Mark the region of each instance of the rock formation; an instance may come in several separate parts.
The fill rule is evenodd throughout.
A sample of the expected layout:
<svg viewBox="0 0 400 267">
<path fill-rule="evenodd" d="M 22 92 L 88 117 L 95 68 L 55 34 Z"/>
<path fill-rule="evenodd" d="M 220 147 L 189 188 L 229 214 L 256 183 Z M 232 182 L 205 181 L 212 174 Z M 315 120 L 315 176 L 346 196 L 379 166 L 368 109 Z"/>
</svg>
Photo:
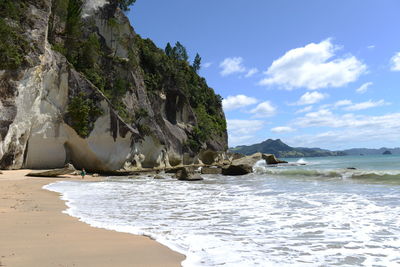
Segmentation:
<svg viewBox="0 0 400 267">
<path fill-rule="evenodd" d="M 50 171 L 36 172 L 31 172 L 26 175 L 26 176 L 41 177 L 56 177 L 62 175 L 71 174 L 77 171 L 75 169 L 71 164 L 66 164 L 66 166 L 64 166 L 64 168 L 49 170 Z"/>
<path fill-rule="evenodd" d="M 90 171 L 105 172 L 122 168 L 167 167 L 216 160 L 227 148 L 226 124 L 220 98 L 195 71 L 186 60 L 166 54 L 149 40 L 145 40 L 135 33 L 124 13 L 114 4 L 109 4 L 105 1 L 83 0 L 23 0 L 19 1 L 5 0 L 0 5 L 0 30 L 9 34 L 1 39 L 0 78 L 0 169 L 37 168 L 59 168 L 70 162 L 77 168 L 84 168 Z"/>
</svg>

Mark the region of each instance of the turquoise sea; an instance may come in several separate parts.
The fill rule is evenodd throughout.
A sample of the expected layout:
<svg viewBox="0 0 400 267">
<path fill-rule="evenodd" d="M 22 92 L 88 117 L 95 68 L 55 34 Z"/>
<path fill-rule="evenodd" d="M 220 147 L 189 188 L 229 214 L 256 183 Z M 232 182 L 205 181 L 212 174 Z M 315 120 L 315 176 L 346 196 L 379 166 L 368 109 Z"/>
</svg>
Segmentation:
<svg viewBox="0 0 400 267">
<path fill-rule="evenodd" d="M 127 177 L 110 177 L 104 182 L 82 182 L 64 181 L 45 186 L 49 190 L 60 192 L 68 205 L 67 213 L 93 226 L 137 234 L 147 235 L 187 256 L 182 266 L 400 266 L 400 155 L 378 155 L 374 156 L 354 156 L 289 159 L 290 164 L 272 168 L 259 161 L 254 167 L 255 173 L 243 176 L 204 175 L 205 180 L 197 182 L 181 182 L 165 175 L 166 179 L 156 180 L 145 175 L 134 180 Z"/>
</svg>

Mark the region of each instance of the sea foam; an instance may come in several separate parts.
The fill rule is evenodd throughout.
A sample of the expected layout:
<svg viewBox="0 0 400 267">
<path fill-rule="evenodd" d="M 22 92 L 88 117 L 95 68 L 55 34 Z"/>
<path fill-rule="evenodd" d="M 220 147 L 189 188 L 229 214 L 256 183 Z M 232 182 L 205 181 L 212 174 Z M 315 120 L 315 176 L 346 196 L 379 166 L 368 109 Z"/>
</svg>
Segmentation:
<svg viewBox="0 0 400 267">
<path fill-rule="evenodd" d="M 95 183 L 75 182 L 61 182 L 48 185 L 46 189 L 61 193 L 69 208 L 66 212 L 93 226 L 136 234 L 148 235 L 160 242 L 187 256 L 183 266 L 301 266 L 334 265 L 387 266 L 399 264 L 400 234 L 400 186 L 390 187 L 379 185 L 349 183 L 344 180 L 320 180 L 284 179 L 263 173 L 236 177 L 230 177 L 207 175 L 204 181 L 191 183 L 179 182 L 174 179 L 156 180 L 145 177 L 138 179 L 112 179 L 108 181 Z"/>
</svg>

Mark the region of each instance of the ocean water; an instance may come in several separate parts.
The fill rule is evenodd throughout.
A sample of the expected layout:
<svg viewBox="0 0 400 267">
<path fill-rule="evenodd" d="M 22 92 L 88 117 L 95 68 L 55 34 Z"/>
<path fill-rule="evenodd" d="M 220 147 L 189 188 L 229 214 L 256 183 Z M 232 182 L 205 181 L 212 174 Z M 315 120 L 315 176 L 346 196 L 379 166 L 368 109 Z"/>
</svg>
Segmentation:
<svg viewBox="0 0 400 267">
<path fill-rule="evenodd" d="M 259 161 L 254 168 L 255 173 L 236 177 L 213 175 L 204 175 L 205 180 L 197 182 L 183 182 L 170 178 L 156 180 L 145 176 L 135 179 L 111 177 L 104 182 L 84 182 L 64 181 L 44 186 L 49 190 L 61 193 L 69 208 L 65 212 L 93 226 L 125 232 L 146 235 L 187 256 L 182 266 L 400 266 L 400 156 L 393 155 L 387 156 L 373 156 L 290 159 L 292 166 L 269 167 Z"/>
</svg>

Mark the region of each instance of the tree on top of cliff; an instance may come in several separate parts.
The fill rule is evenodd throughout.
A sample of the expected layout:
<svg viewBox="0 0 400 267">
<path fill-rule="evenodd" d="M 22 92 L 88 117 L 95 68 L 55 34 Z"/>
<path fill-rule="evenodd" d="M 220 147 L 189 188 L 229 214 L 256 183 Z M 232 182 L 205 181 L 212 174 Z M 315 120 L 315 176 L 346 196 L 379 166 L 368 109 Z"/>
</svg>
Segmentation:
<svg viewBox="0 0 400 267">
<path fill-rule="evenodd" d="M 137 0 L 112 0 L 112 3 L 115 3 L 121 10 L 126 11 L 130 11 L 129 6 L 133 5 L 136 1 Z"/>
<path fill-rule="evenodd" d="M 201 64 L 201 58 L 199 54 L 197 52 L 194 60 L 193 63 L 193 65 L 192 66 L 195 72 L 198 72 L 200 70 Z"/>
<path fill-rule="evenodd" d="M 186 61 L 188 61 L 188 56 L 186 48 L 178 41 L 179 42 L 176 42 L 175 46 L 172 50 L 172 53 L 175 58 L 179 60 Z"/>
<path fill-rule="evenodd" d="M 173 51 L 172 47 L 169 42 L 168 42 L 165 48 L 165 54 L 169 57 L 173 56 L 172 55 L 172 49 Z"/>
</svg>

